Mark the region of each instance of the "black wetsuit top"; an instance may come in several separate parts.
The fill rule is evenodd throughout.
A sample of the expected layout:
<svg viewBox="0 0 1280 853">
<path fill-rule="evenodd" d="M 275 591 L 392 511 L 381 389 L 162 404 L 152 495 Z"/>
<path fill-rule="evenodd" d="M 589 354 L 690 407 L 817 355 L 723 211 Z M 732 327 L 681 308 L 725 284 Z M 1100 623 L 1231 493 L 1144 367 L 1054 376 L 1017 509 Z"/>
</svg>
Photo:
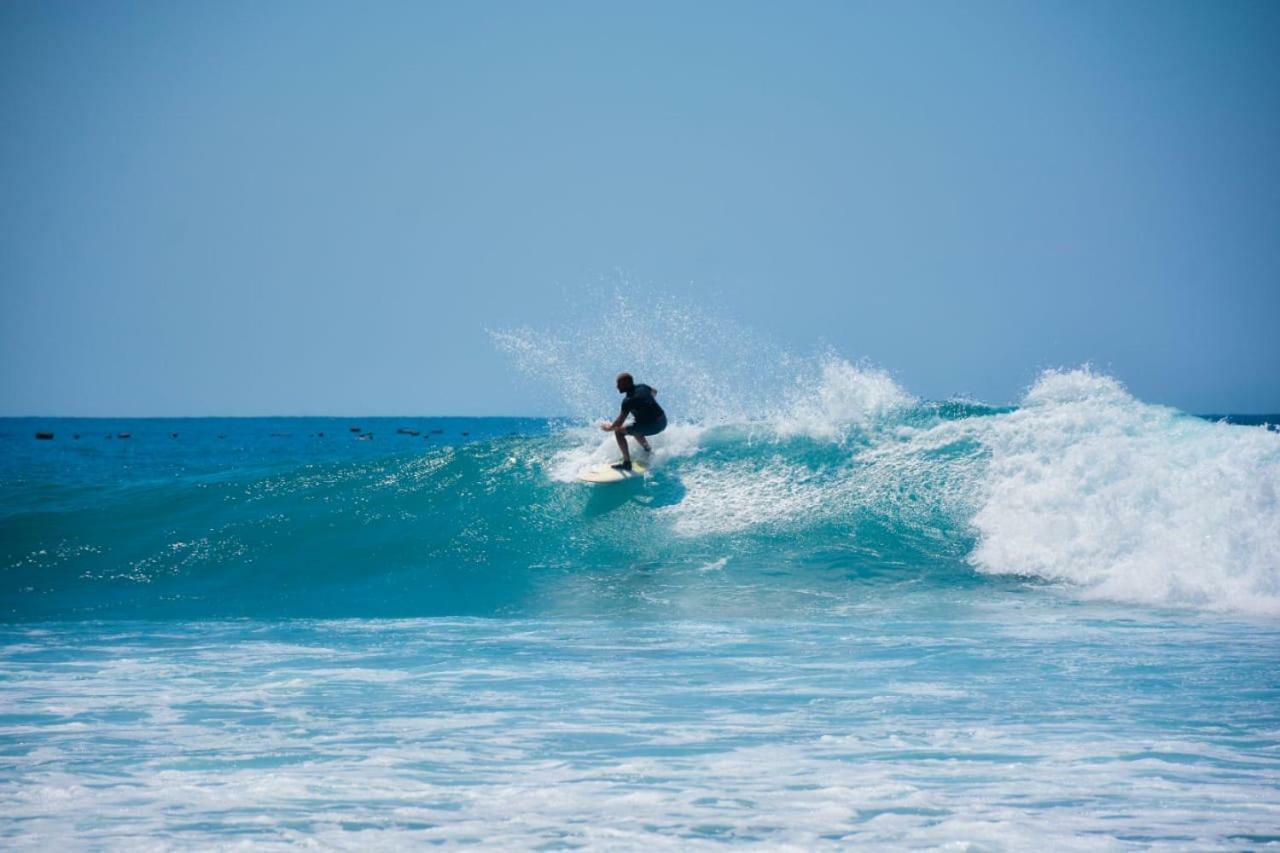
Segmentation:
<svg viewBox="0 0 1280 853">
<path fill-rule="evenodd" d="M 636 425 L 647 425 L 655 423 L 665 418 L 665 413 L 653 396 L 653 391 L 649 386 L 642 384 L 636 384 L 631 391 L 626 394 L 621 406 L 622 413 L 634 415 Z"/>
</svg>

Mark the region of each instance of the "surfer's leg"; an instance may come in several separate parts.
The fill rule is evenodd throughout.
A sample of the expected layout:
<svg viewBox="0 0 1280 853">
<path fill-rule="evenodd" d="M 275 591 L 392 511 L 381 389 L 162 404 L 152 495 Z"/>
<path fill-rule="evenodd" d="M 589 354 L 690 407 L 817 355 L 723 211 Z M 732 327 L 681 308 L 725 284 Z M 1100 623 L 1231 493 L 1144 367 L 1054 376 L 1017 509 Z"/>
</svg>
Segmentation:
<svg viewBox="0 0 1280 853">
<path fill-rule="evenodd" d="M 667 424 L 665 416 L 655 423 L 643 426 L 633 425 L 627 429 L 628 434 L 633 436 L 646 453 L 652 453 L 652 449 L 646 436 L 651 435 L 655 435 L 661 432 L 665 429 Z"/>
<path fill-rule="evenodd" d="M 617 430 L 614 434 L 622 454 L 624 467 L 630 467 L 631 461 L 630 454 L 625 432 L 621 430 Z"/>
</svg>

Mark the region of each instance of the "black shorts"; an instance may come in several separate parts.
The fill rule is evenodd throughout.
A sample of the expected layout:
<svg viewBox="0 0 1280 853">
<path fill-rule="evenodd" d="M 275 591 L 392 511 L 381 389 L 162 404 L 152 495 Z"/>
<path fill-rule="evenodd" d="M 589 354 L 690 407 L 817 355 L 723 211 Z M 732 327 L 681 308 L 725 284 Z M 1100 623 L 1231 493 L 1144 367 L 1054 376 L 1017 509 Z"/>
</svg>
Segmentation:
<svg viewBox="0 0 1280 853">
<path fill-rule="evenodd" d="M 643 424 L 638 424 L 634 423 L 624 428 L 623 433 L 630 436 L 653 436 L 665 430 L 667 423 L 665 416 L 655 421 Z"/>
</svg>

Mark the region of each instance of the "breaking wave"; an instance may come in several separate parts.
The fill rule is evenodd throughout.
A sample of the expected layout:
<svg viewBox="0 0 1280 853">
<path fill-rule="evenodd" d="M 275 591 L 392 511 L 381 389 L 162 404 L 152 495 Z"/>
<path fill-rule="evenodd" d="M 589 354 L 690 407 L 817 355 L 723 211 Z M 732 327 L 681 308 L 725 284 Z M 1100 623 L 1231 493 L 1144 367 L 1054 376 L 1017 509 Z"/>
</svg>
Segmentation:
<svg viewBox="0 0 1280 853">
<path fill-rule="evenodd" d="M 605 322 L 579 334 L 510 330 L 493 333 L 498 343 L 567 407 L 572 417 L 509 435 L 497 427 L 479 439 L 352 455 L 260 457 L 234 465 L 184 456 L 158 474 L 122 475 L 116 467 L 72 474 L 28 471 L 5 482 L 0 514 L 4 567 L 0 599 L 6 618 L 105 617 L 627 614 L 652 615 L 842 616 L 871 596 L 1018 584 L 1054 588 L 1082 598 L 1280 616 L 1280 435 L 1265 427 L 1214 422 L 1135 399 L 1116 379 L 1085 369 L 1045 372 L 1016 406 L 918 400 L 883 370 L 827 352 L 801 359 L 665 303 L 646 307 L 643 335 L 625 303 Z M 617 401 L 599 393 L 623 367 L 657 386 L 674 423 L 657 439 L 649 476 L 623 485 L 592 488 L 575 481 L 578 471 L 617 452 L 595 424 Z M 749 387 L 766 383 L 776 404 L 752 411 L 724 389 Z"/>
</svg>

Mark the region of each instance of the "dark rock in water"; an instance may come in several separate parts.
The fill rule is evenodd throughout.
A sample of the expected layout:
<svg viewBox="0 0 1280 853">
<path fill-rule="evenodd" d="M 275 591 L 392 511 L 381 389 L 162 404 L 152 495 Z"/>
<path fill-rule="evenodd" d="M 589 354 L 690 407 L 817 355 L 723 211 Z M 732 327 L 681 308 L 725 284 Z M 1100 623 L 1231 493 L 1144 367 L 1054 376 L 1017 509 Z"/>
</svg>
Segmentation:
<svg viewBox="0 0 1280 853">
<path fill-rule="evenodd" d="M 127 439 L 131 438 L 131 433 L 127 432 L 121 432 L 117 434 L 117 438 L 123 439 Z"/>
<path fill-rule="evenodd" d="M 35 438 L 38 440 L 52 440 L 54 437 L 54 433 L 50 432 L 43 431 L 39 431 L 35 433 Z"/>
<path fill-rule="evenodd" d="M 323 432 L 319 432 L 318 431 L 317 436 L 323 438 L 325 435 L 325 433 Z"/>
<path fill-rule="evenodd" d="M 418 430 L 410 428 L 405 427 L 397 428 L 397 434 L 400 434 L 413 436 L 417 436 L 421 433 Z"/>
<path fill-rule="evenodd" d="M 465 431 L 461 432 L 462 437 L 463 436 L 469 436 L 469 431 Z"/>
<path fill-rule="evenodd" d="M 170 435 L 171 439 L 175 439 L 179 436 L 177 432 L 172 432 Z"/>
<path fill-rule="evenodd" d="M 284 432 L 273 432 L 269 434 L 272 437 L 287 437 L 291 434 Z"/>
<path fill-rule="evenodd" d="M 218 434 L 217 437 L 219 439 L 223 439 L 227 438 L 225 434 Z"/>
<path fill-rule="evenodd" d="M 79 440 L 81 436 L 79 435 L 81 434 L 74 434 L 73 437 L 74 440 Z"/>
<path fill-rule="evenodd" d="M 432 429 L 430 432 L 433 434 L 443 434 L 444 430 L 442 429 Z"/>
<path fill-rule="evenodd" d="M 362 430 L 362 428 L 358 426 L 349 427 L 350 432 L 355 433 L 360 433 Z"/>
</svg>

